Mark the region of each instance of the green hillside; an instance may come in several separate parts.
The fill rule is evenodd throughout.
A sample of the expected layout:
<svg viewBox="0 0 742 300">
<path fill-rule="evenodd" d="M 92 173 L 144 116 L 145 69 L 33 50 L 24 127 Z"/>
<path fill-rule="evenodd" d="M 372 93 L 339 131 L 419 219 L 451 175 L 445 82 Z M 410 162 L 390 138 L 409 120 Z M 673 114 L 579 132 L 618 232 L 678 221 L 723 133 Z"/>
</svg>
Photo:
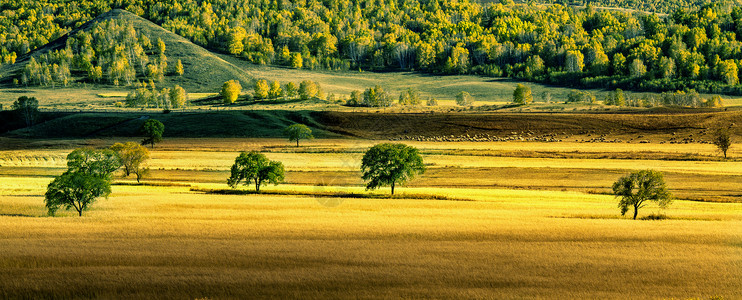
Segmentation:
<svg viewBox="0 0 742 300">
<path fill-rule="evenodd" d="M 235 79 L 247 82 L 251 80 L 242 70 L 190 41 L 136 15 L 124 10 L 114 9 L 99 16 L 46 45 L 18 58 L 14 64 L 8 64 L 0 68 L 0 76 L 7 83 L 22 76 L 31 60 L 42 64 L 48 62 L 50 64 L 67 65 L 71 72 L 70 85 L 77 86 L 84 81 L 91 85 L 97 82 L 87 78 L 87 72 L 77 62 L 79 55 L 75 54 L 71 61 L 59 61 L 58 52 L 67 50 L 75 53 L 82 50 L 76 50 L 77 45 L 87 36 L 101 36 L 98 32 L 105 31 L 112 26 L 130 27 L 136 32 L 131 34 L 140 39 L 144 36 L 151 44 L 155 44 L 160 40 L 164 42 L 166 63 L 163 76 L 155 81 L 158 86 L 169 87 L 177 84 L 192 92 L 211 91 L 227 80 Z M 115 54 L 103 50 L 97 50 L 102 46 L 94 42 L 91 47 L 92 66 L 101 65 L 104 59 L 121 59 L 132 65 L 131 68 L 136 71 L 136 77 L 132 81 L 146 81 L 150 78 L 143 67 L 132 60 L 132 53 L 126 53 L 120 58 Z M 156 46 L 144 47 L 146 64 L 157 64 L 158 58 Z M 111 83 L 107 78 L 111 66 L 103 65 L 101 83 Z M 183 75 L 173 75 L 177 61 L 181 61 L 183 68 Z M 63 85 L 54 73 L 51 79 L 58 86 Z M 126 47 L 125 51 L 131 51 L 130 45 L 121 45 Z M 102 34 L 101 39 L 110 38 Z M 121 85 L 127 84 L 122 80 Z"/>
</svg>

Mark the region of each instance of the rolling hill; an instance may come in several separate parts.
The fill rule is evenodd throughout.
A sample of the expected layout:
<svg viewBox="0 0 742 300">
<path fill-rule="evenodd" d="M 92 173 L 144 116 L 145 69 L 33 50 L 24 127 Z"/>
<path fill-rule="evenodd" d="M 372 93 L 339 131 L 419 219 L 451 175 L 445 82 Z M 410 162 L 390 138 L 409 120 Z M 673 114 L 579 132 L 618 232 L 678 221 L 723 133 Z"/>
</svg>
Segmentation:
<svg viewBox="0 0 742 300">
<path fill-rule="evenodd" d="M 239 68 L 207 50 L 191 42 L 184 38 L 130 12 L 119 9 L 114 9 L 99 16 L 44 46 L 18 58 L 17 63 L 10 65 L 5 65 L 0 68 L 0 77 L 6 83 L 10 82 L 15 75 L 23 69 L 32 57 L 37 59 L 44 54 L 64 48 L 68 38 L 81 31 L 89 31 L 98 23 L 108 20 L 124 20 L 132 23 L 134 28 L 138 33 L 146 35 L 150 40 L 155 41 L 160 38 L 166 45 L 166 55 L 171 65 L 180 59 L 184 67 L 184 74 L 180 76 L 166 76 L 160 86 L 171 86 L 177 84 L 183 87 L 189 92 L 214 91 L 226 80 L 237 79 L 244 83 L 252 79 Z"/>
</svg>

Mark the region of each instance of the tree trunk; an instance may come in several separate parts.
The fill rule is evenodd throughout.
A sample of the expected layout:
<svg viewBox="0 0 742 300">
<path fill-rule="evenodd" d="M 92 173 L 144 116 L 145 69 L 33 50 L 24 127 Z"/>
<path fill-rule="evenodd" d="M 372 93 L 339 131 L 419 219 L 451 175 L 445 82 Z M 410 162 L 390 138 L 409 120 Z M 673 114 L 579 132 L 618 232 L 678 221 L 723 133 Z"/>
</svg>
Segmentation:
<svg viewBox="0 0 742 300">
<path fill-rule="evenodd" d="M 296 142 L 296 147 L 299 147 L 299 139 L 297 139 Z"/>
<path fill-rule="evenodd" d="M 634 210 L 633 219 L 636 220 L 638 213 L 638 207 L 636 206 L 635 205 Z"/>
<path fill-rule="evenodd" d="M 255 182 L 256 192 L 259 193 L 260 184 L 257 178 L 256 177 Z"/>
<path fill-rule="evenodd" d="M 391 195 L 394 195 L 395 182 L 393 181 L 392 180 L 391 187 Z"/>
<path fill-rule="evenodd" d="M 82 215 L 82 207 L 83 209 L 82 203 L 79 202 L 75 200 L 73 200 L 72 203 L 73 208 L 77 211 L 79 216 L 81 217 Z M 79 203 L 79 207 L 78 205 Z"/>
</svg>

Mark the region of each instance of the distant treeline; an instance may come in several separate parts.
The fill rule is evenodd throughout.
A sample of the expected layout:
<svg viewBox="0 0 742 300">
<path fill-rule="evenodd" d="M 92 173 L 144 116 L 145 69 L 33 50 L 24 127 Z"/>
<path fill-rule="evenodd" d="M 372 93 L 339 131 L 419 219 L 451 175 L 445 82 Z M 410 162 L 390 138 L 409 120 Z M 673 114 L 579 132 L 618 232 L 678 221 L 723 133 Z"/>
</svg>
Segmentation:
<svg viewBox="0 0 742 300">
<path fill-rule="evenodd" d="M 338 0 L 215 0 L 211 1 L 97 0 L 81 3 L 76 1 L 62 2 L 0 0 L 3 10 L 0 20 L 0 53 L 4 58 L 14 52 L 22 54 L 59 36 L 71 28 L 112 7 L 123 8 L 149 19 L 201 45 L 240 57 L 255 63 L 284 65 L 295 68 L 326 69 L 414 70 L 437 74 L 478 74 L 488 76 L 504 76 L 540 82 L 579 87 L 665 91 L 679 90 L 718 93 L 742 94 L 739 78 L 742 67 L 742 8 L 722 1 L 696 7 L 693 1 L 679 1 L 691 10 L 673 9 L 668 17 L 617 10 L 599 10 L 590 5 L 581 7 L 517 4 L 507 1 L 482 4 L 467 1 L 433 0 L 390 0 L 368 1 Z"/>
</svg>

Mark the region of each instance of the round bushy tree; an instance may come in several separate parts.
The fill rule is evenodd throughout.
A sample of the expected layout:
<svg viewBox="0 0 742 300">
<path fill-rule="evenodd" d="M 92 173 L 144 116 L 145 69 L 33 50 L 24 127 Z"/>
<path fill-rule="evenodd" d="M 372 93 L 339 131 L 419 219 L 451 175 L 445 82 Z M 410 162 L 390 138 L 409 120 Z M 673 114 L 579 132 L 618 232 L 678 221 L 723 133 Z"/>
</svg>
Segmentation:
<svg viewBox="0 0 742 300">
<path fill-rule="evenodd" d="M 530 87 L 526 86 L 522 84 L 517 84 L 517 85 L 513 93 L 513 102 L 517 104 L 526 105 L 532 103 L 533 99 L 532 93 Z"/>
<path fill-rule="evenodd" d="M 296 141 L 296 146 L 299 147 L 299 140 L 304 139 L 310 140 L 314 138 L 311 129 L 305 125 L 301 124 L 294 124 L 285 128 L 284 131 L 285 135 L 288 137 L 289 141 Z"/>
<path fill-rule="evenodd" d="M 157 120 L 153 119 L 148 119 L 150 120 L 145 121 L 141 128 L 142 133 L 145 135 L 145 139 L 142 141 L 142 145 L 149 144 L 154 148 L 155 143 L 162 141 L 162 136 L 164 132 L 164 124 Z"/>
<path fill-rule="evenodd" d="M 284 181 L 284 168 L 282 163 L 277 161 L 271 161 L 263 154 L 254 151 L 241 153 L 235 160 L 235 162 L 231 168 L 231 174 L 227 181 L 228 185 L 233 188 L 240 182 L 244 180 L 244 186 L 254 181 L 256 192 L 260 192 L 260 186 L 267 182 L 276 185 Z"/>
<path fill-rule="evenodd" d="M 473 104 L 474 100 L 472 96 L 467 92 L 463 91 L 461 91 L 456 97 L 456 104 L 460 106 L 470 106 Z"/>
<path fill-rule="evenodd" d="M 402 184 L 420 174 L 424 173 L 425 169 L 422 158 L 416 148 L 402 144 L 396 143 L 382 143 L 372 147 L 363 155 L 361 168 L 363 180 L 367 181 L 366 189 L 375 189 L 379 187 L 389 185 L 391 188 L 391 194 L 394 195 L 394 189 L 396 184 Z"/>
<path fill-rule="evenodd" d="M 109 148 L 114 151 L 119 159 L 124 171 L 125 176 L 129 176 L 131 174 L 135 174 L 138 182 L 149 170 L 144 166 L 144 162 L 149 158 L 149 151 L 143 146 L 134 142 L 128 142 L 124 143 L 116 143 Z"/>
<path fill-rule="evenodd" d="M 621 198 L 618 205 L 623 216 L 632 207 L 634 211 L 632 219 L 636 219 L 639 209 L 644 206 L 646 201 L 654 201 L 662 208 L 667 207 L 671 202 L 672 197 L 665 184 L 663 174 L 660 172 L 652 170 L 642 170 L 622 177 L 614 183 L 612 188 L 615 196 Z"/>
<path fill-rule="evenodd" d="M 97 150 L 82 148 L 73 151 L 67 157 L 68 170 L 61 175 L 56 177 L 48 186 L 45 196 L 45 204 L 50 215 L 54 215 L 61 206 L 67 210 L 74 208 L 80 217 L 98 197 L 107 197 L 111 192 L 112 173 L 120 167 L 120 160 L 112 150 Z"/>
<path fill-rule="evenodd" d="M 235 80 L 229 80 L 223 84 L 220 94 L 223 98 L 225 104 L 229 104 L 234 103 L 237 99 L 242 90 L 242 86 L 240 85 L 239 81 Z"/>
</svg>

